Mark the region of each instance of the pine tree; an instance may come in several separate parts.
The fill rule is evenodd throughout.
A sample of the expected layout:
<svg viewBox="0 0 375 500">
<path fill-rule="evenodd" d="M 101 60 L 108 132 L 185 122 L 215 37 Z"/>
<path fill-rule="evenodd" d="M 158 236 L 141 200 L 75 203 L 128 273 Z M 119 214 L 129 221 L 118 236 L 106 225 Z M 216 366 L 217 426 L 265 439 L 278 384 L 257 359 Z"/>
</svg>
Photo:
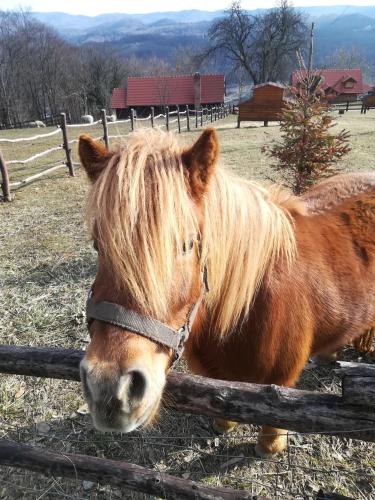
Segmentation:
<svg viewBox="0 0 375 500">
<path fill-rule="evenodd" d="M 333 175 L 338 172 L 338 161 L 350 151 L 348 144 L 349 132 L 342 130 L 336 134 L 330 133 L 330 129 L 336 124 L 324 100 L 324 93 L 320 87 L 320 76 L 316 73 L 311 75 L 308 71 L 300 81 L 300 87 L 291 89 L 292 99 L 286 103 L 281 114 L 280 128 L 281 132 L 281 139 L 262 149 L 267 155 L 278 160 L 272 166 L 280 175 L 285 185 L 293 190 L 294 194 L 300 194 L 317 181 Z"/>
</svg>

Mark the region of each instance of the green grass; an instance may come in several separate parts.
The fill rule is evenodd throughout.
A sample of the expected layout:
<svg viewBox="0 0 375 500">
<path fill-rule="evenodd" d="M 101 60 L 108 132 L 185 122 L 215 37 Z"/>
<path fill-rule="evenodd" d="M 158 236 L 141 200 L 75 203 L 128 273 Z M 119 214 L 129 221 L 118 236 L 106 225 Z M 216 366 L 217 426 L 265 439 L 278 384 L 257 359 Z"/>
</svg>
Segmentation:
<svg viewBox="0 0 375 500">
<path fill-rule="evenodd" d="M 159 421 L 153 429 L 128 435 L 102 434 L 94 430 L 89 417 L 78 412 L 84 402 L 79 385 L 72 382 L 0 375 L 0 437 L 8 438 L 51 448 L 60 452 L 82 453 L 128 461 L 209 484 L 249 489 L 256 495 L 301 498 L 312 497 L 320 487 L 356 498 L 375 498 L 374 471 L 374 446 L 363 442 L 316 435 L 291 435 L 288 452 L 273 461 L 259 460 L 253 453 L 257 430 L 256 426 L 241 426 L 232 435 L 215 439 L 209 418 L 185 415 L 163 410 Z M 0 343 L 80 348 L 87 346 L 87 333 L 82 312 L 87 291 L 96 273 L 96 258 L 84 225 L 85 202 L 88 184 L 81 169 L 77 169 L 77 177 L 71 179 L 64 170 L 16 191 L 14 202 L 0 204 L 1 235 L 0 254 Z M 221 163 L 243 176 L 259 180 L 273 178 L 270 160 L 261 153 L 260 147 L 279 135 L 279 126 L 272 124 L 266 128 L 250 122 L 237 131 L 234 116 L 216 123 L 222 148 Z M 44 477 L 24 471 L 1 467 L 0 472 L 0 499 L 111 498 L 148 498 L 140 494 L 94 484 L 88 489 L 81 481 Z M 339 117 L 339 127 L 350 129 L 352 151 L 341 166 L 345 170 L 372 170 L 375 163 L 375 113 L 370 112 L 364 116 L 353 111 Z M 336 392 L 340 390 L 339 381 L 330 368 L 320 368 L 304 372 L 299 386 L 311 389 Z M 49 143 L 6 146 L 0 143 L 6 158 L 23 158 L 59 142 L 55 135 Z M 34 130 L 0 131 L 0 137 L 17 137 L 39 133 Z M 181 135 L 181 142 L 190 144 L 200 133 L 194 130 Z M 356 360 L 358 355 L 350 348 L 344 353 L 347 358 Z M 49 423 L 46 433 L 40 430 L 39 422 Z M 40 169 L 40 164 L 28 167 L 32 174 Z M 74 129 L 74 135 L 87 131 Z"/>
</svg>

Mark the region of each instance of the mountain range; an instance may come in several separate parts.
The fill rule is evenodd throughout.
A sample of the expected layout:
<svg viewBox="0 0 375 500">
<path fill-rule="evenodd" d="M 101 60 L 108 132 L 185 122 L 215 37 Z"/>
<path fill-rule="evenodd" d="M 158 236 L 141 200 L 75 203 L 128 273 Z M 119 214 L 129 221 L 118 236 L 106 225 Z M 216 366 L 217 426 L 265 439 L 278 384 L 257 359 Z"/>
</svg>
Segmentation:
<svg viewBox="0 0 375 500">
<path fill-rule="evenodd" d="M 58 12 L 32 13 L 35 18 L 53 27 L 65 38 L 74 44 L 95 43 L 104 43 L 117 49 L 120 53 L 144 58 L 155 56 L 170 59 L 173 48 L 192 46 L 198 47 L 203 45 L 205 36 L 212 22 L 223 15 L 224 11 L 183 10 L 176 12 L 157 12 L 145 14 L 133 14 L 111 13 L 92 17 Z M 375 6 L 362 7 L 342 5 L 297 8 L 304 13 L 307 22 L 314 21 L 316 25 L 315 34 L 315 60 L 318 64 L 328 55 L 338 48 L 358 47 L 364 55 L 373 60 L 375 52 Z M 250 14 L 260 13 L 261 9 L 249 11 Z"/>
</svg>

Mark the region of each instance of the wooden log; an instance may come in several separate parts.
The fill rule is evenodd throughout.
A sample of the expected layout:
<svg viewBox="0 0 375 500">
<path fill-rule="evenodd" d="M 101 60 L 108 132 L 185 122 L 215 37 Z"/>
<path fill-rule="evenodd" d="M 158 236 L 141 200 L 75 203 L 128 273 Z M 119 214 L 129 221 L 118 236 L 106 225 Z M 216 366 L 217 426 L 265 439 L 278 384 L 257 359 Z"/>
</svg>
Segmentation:
<svg viewBox="0 0 375 500">
<path fill-rule="evenodd" d="M 135 112 L 133 108 L 132 107 L 130 116 L 131 122 L 131 131 L 134 131 L 135 125 Z"/>
<path fill-rule="evenodd" d="M 5 160 L 1 150 L 0 149 L 0 167 L 1 177 L 2 179 L 1 186 L 3 194 L 3 200 L 4 202 L 8 202 L 12 201 L 10 190 L 9 176 Z"/>
<path fill-rule="evenodd" d="M 69 144 L 67 132 L 66 116 L 65 112 L 60 114 L 61 118 L 61 128 L 63 136 L 63 147 L 65 151 L 66 155 L 66 164 L 69 170 L 70 177 L 71 176 L 75 176 L 74 167 L 72 160 L 71 151 L 70 145 Z"/>
<path fill-rule="evenodd" d="M 142 492 L 161 498 L 176 499 L 205 499 L 209 500 L 220 499 L 237 500 L 253 498 L 250 491 L 206 486 L 193 481 L 176 477 L 126 462 L 94 457 L 86 455 L 54 452 L 49 450 L 2 439 L 0 443 L 0 464 L 6 466 L 17 467 L 37 472 L 45 475 L 90 480 L 96 483 L 105 484 Z"/>
<path fill-rule="evenodd" d="M 373 408 L 351 404 L 340 396 L 276 386 L 224 381 L 184 374 L 172 371 L 167 378 L 166 393 L 174 395 L 168 402 L 168 406 L 178 411 L 200 414 L 215 418 L 221 418 L 246 423 L 263 424 L 300 432 L 326 433 L 343 437 L 348 437 L 375 442 L 375 413 Z M 14 374 L 75 380 L 79 380 L 79 362 L 85 353 L 76 350 L 10 346 L 0 346 L 0 372 Z"/>
<path fill-rule="evenodd" d="M 211 105 L 210 107 L 210 120 L 212 124 L 213 121 L 213 109 Z"/>
<path fill-rule="evenodd" d="M 375 413 L 375 373 L 374 376 L 344 376 L 342 382 L 342 390 L 343 400 L 348 402 L 353 405 L 372 406 Z"/>
<path fill-rule="evenodd" d="M 101 117 L 103 129 L 103 138 L 106 148 L 109 149 L 109 145 L 108 128 L 107 122 L 106 111 L 105 109 L 101 109 Z"/>
<path fill-rule="evenodd" d="M 340 361 L 336 361 L 334 365 L 336 367 L 335 370 L 340 376 L 348 375 L 352 376 L 375 377 L 375 364 L 358 363 L 354 362 Z"/>
<path fill-rule="evenodd" d="M 154 128 L 154 107 L 151 107 L 151 127 Z"/>
<path fill-rule="evenodd" d="M 349 497 L 336 493 L 330 492 L 326 492 L 321 489 L 321 490 L 318 491 L 316 498 L 316 500 L 354 500 L 354 498 L 353 497 Z"/>
</svg>

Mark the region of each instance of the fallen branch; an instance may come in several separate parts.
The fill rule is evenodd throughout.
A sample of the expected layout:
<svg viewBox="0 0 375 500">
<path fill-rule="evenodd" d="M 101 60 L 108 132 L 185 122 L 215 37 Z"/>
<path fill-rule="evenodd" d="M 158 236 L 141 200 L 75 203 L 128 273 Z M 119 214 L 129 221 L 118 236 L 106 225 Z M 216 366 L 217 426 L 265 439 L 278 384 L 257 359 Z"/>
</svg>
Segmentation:
<svg viewBox="0 0 375 500">
<path fill-rule="evenodd" d="M 90 480 L 97 483 L 121 487 L 150 494 L 160 498 L 177 499 L 237 500 L 253 498 L 250 492 L 230 489 L 206 486 L 193 481 L 180 478 L 125 462 L 93 457 L 87 455 L 58 453 L 44 449 L 18 443 L 7 440 L 0 440 L 0 464 L 13 467 L 18 467 L 51 476 L 65 477 Z M 259 499 L 268 500 L 264 497 L 255 497 Z"/>
</svg>

